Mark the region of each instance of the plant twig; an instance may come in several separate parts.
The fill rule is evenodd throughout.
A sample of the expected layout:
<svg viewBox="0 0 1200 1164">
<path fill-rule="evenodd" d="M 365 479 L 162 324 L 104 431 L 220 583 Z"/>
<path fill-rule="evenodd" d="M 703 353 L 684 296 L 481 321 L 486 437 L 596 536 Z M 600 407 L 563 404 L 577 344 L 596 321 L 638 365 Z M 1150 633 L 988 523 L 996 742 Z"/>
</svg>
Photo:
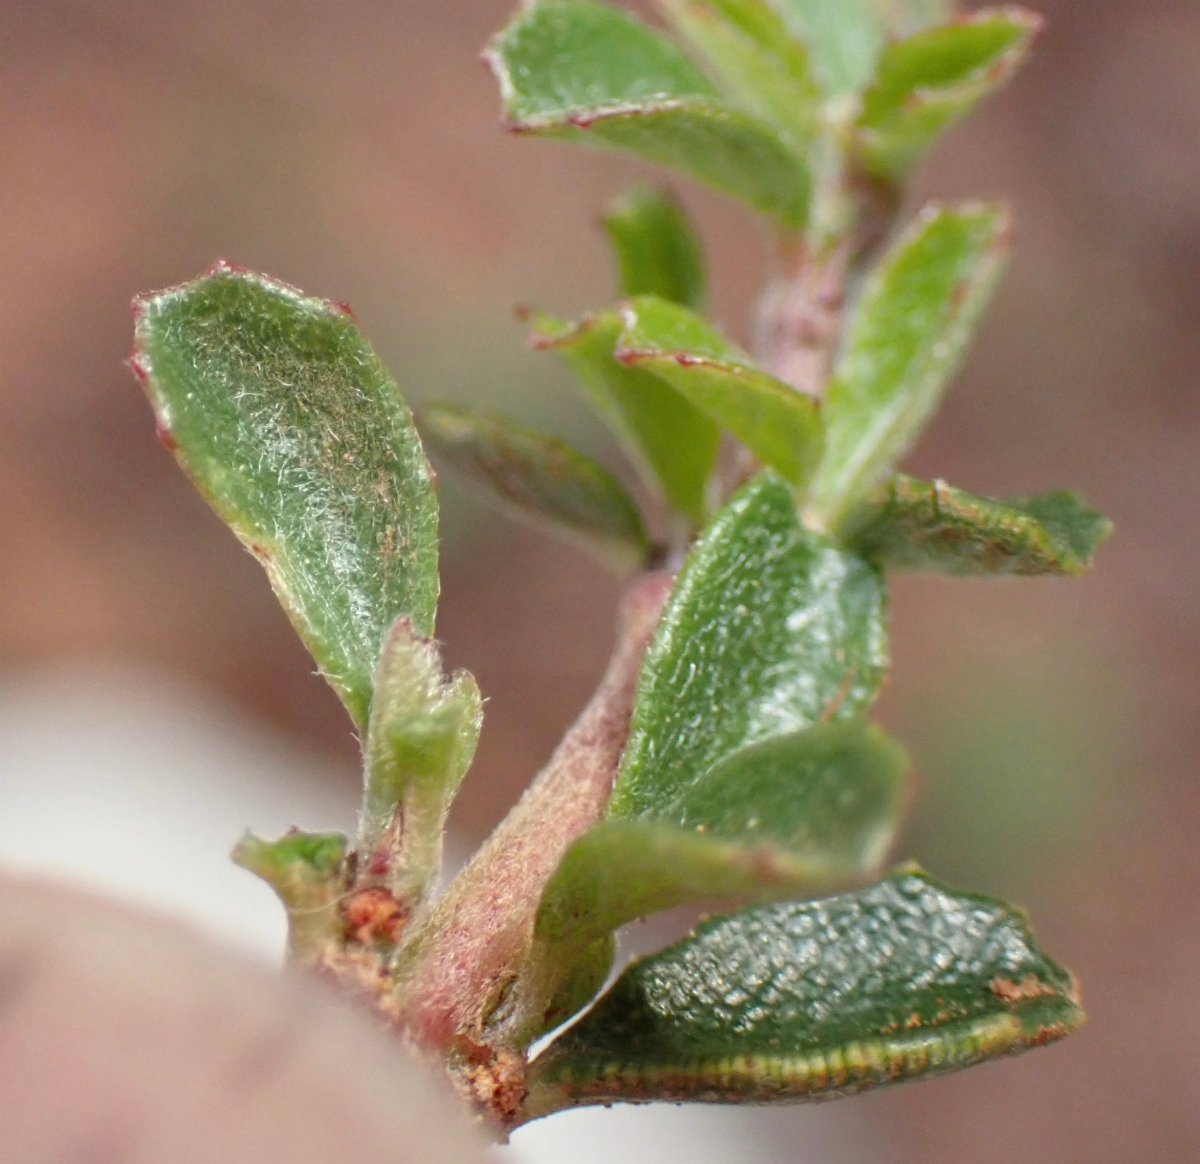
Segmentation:
<svg viewBox="0 0 1200 1164">
<path fill-rule="evenodd" d="M 510 989 L 532 938 L 532 927 L 542 890 L 570 844 L 603 815 L 626 741 L 640 663 L 670 588 L 671 574 L 658 572 L 641 576 L 628 591 L 622 608 L 617 646 L 599 688 L 532 785 L 448 890 L 419 936 L 399 982 L 405 1026 L 423 1046 L 467 1053 L 487 1043 L 485 1029 L 488 1017 Z"/>
</svg>

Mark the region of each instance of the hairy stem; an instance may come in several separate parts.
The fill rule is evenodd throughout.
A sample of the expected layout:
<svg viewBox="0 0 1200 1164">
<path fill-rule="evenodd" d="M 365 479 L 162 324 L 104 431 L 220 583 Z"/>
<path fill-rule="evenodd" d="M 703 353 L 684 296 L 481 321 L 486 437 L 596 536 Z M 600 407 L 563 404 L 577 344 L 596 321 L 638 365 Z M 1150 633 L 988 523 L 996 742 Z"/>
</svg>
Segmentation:
<svg viewBox="0 0 1200 1164">
<path fill-rule="evenodd" d="M 840 337 L 847 271 L 854 246 L 853 239 L 843 238 L 824 253 L 815 254 L 803 247 L 785 259 L 785 270 L 768 285 L 760 303 L 757 325 L 756 348 L 764 367 L 778 378 L 809 395 L 819 398 L 828 380 L 832 353 Z"/>
<path fill-rule="evenodd" d="M 654 573 L 641 576 L 629 590 L 622 608 L 617 646 L 602 682 L 581 716 L 566 734 L 548 764 L 436 906 L 399 980 L 404 1025 L 418 1042 L 430 1048 L 466 1051 L 488 1045 L 487 1019 L 510 990 L 526 956 L 542 890 L 570 844 L 601 817 L 610 799 L 613 781 L 625 745 L 640 663 L 672 583 L 669 573 Z"/>
</svg>

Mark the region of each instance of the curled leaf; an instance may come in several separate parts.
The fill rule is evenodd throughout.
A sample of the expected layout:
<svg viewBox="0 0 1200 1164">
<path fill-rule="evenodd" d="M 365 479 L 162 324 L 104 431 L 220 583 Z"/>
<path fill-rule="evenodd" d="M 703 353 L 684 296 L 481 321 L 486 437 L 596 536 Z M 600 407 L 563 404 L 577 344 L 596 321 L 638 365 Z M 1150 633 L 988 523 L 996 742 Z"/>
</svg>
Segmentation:
<svg viewBox="0 0 1200 1164">
<path fill-rule="evenodd" d="M 803 224 L 808 209 L 809 179 L 807 168 L 773 125 L 725 104 L 705 76 L 669 41 L 619 9 L 589 0 L 539 0 L 523 9 L 493 41 L 486 56 L 498 80 L 508 122 L 515 131 L 629 151 L 684 172 L 795 228 Z"/>
<path fill-rule="evenodd" d="M 706 486 L 716 460 L 720 433 L 714 422 L 661 379 L 641 369 L 621 364 L 613 354 L 622 325 L 615 312 L 604 312 L 571 326 L 541 315 L 535 319 L 533 342 L 537 348 L 557 351 L 575 373 L 598 411 L 609 423 L 654 489 L 661 491 L 670 506 L 699 525 L 706 515 Z"/>
<path fill-rule="evenodd" d="M 772 467 L 793 485 L 803 485 L 815 469 L 825 441 L 818 402 L 761 370 L 711 325 L 687 309 L 652 296 L 642 296 L 622 306 L 623 326 L 614 355 L 624 365 L 652 372 L 746 445 L 762 463 Z"/>
<path fill-rule="evenodd" d="M 847 334 L 825 399 L 826 447 L 813 487 L 813 507 L 828 528 L 836 528 L 847 508 L 884 478 L 921 432 L 959 362 L 999 274 L 1009 246 L 1009 218 L 1002 208 L 984 204 L 968 204 L 957 207 L 930 206 L 900 238 L 867 280 L 848 325 Z"/>
<path fill-rule="evenodd" d="M 163 438 L 208 501 L 261 562 L 294 626 L 360 728 L 365 725 L 372 696 L 374 672 L 385 634 L 397 617 L 407 615 L 419 633 L 432 634 L 437 595 L 437 511 L 431 473 L 410 415 L 394 383 L 346 310 L 268 278 L 219 264 L 194 282 L 137 300 L 134 363 L 154 406 Z"/>
<path fill-rule="evenodd" d="M 650 550 L 650 540 L 637 507 L 621 484 L 601 466 L 555 438 L 516 424 L 499 415 L 443 405 L 427 405 L 420 410 L 420 429 L 427 444 L 506 509 L 579 541 L 625 571 L 644 563 Z"/>
<path fill-rule="evenodd" d="M 931 571 L 958 576 L 1080 574 L 1088 567 L 1095 549 L 1111 532 L 1111 522 L 1067 491 L 996 501 L 972 495 L 940 481 L 925 482 L 899 474 L 850 513 L 840 532 L 852 547 L 890 569 Z"/>
<path fill-rule="evenodd" d="M 915 870 L 904 870 L 869 888 L 821 901 L 761 906 L 703 923 L 692 935 L 661 953 L 632 963 L 600 1001 L 532 1063 L 524 1115 L 528 1119 L 580 1104 L 700 1099 L 728 1103 L 801 1101 L 945 1073 L 994 1057 L 1019 1052 L 1064 1037 L 1084 1021 L 1072 977 L 1040 949 L 1020 912 L 994 899 L 956 892 Z"/>
</svg>

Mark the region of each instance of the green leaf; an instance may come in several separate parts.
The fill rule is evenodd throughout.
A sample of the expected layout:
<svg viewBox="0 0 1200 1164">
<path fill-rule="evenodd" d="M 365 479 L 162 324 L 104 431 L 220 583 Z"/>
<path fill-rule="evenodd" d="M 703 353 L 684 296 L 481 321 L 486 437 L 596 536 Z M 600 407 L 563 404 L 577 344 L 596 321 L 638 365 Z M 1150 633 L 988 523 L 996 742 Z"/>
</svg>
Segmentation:
<svg viewBox="0 0 1200 1164">
<path fill-rule="evenodd" d="M 347 311 L 270 279 L 219 264 L 193 283 L 138 299 L 133 363 L 155 408 L 161 435 L 210 503 L 260 561 L 295 627 L 360 728 L 366 724 L 375 668 L 385 634 L 398 615 L 408 615 L 419 633 L 432 634 L 437 595 L 437 511 L 431 473 L 408 411 L 396 387 Z"/>
<path fill-rule="evenodd" d="M 747 111 L 776 125 L 799 151 L 805 151 L 815 135 L 819 116 L 817 91 L 810 73 L 808 55 L 802 44 L 793 37 L 779 14 L 764 0 L 658 0 L 667 18 L 712 74 L 729 99 Z"/>
<path fill-rule="evenodd" d="M 565 975 L 544 1014 L 542 1027 L 534 1037 L 539 1037 L 558 1028 L 584 1008 L 594 999 L 606 982 L 615 959 L 616 941 L 614 933 L 607 933 L 584 950 Z"/>
<path fill-rule="evenodd" d="M 473 759 L 482 723 L 482 700 L 475 679 L 469 672 L 459 671 L 446 680 L 437 644 L 414 634 L 410 621 L 402 617 L 392 627 L 380 658 L 365 747 L 366 785 L 357 847 L 363 859 L 407 900 L 416 901 L 424 895 L 439 874 L 444 823 L 452 800 Z"/>
<path fill-rule="evenodd" d="M 645 371 L 620 364 L 613 354 L 622 325 L 616 312 L 604 312 L 571 326 L 541 315 L 534 320 L 534 346 L 559 352 L 580 380 L 597 409 L 611 425 L 652 485 L 660 489 L 671 507 L 700 525 L 706 516 L 706 484 L 716 462 L 720 433 L 716 424 L 663 381 Z"/>
<path fill-rule="evenodd" d="M 1096 511 L 1087 507 L 1072 493 L 1064 491 L 999 501 L 978 497 L 936 481 L 928 482 L 899 475 L 851 512 L 840 533 L 854 549 L 891 569 L 934 571 L 957 576 L 1079 574 L 1089 566 L 1094 549 L 1111 533 L 1111 523 Z"/>
<path fill-rule="evenodd" d="M 637 507 L 621 484 L 599 465 L 555 438 L 515 424 L 498 415 L 443 405 L 423 406 L 418 420 L 425 443 L 507 509 L 569 535 L 624 569 L 633 569 L 645 562 L 651 543 Z"/>
<path fill-rule="evenodd" d="M 861 713 L 873 699 L 886 671 L 885 590 L 877 569 L 800 524 L 788 486 L 767 470 L 734 495 L 693 548 L 680 573 L 642 667 L 627 745 L 610 807 L 613 816 L 654 816 L 669 809 L 711 767 L 745 746 L 832 719 L 849 718 Z"/>
<path fill-rule="evenodd" d="M 947 382 L 956 369 L 979 316 L 997 280 L 1009 245 L 1009 217 L 1001 207 L 968 203 L 957 208 L 930 206 L 891 248 L 868 279 L 857 304 L 825 399 L 826 449 L 813 486 L 814 508 L 829 529 L 837 526 L 847 507 L 877 484 L 908 449 L 939 402 Z"/>
<path fill-rule="evenodd" d="M 993 899 L 953 891 L 916 870 L 904 870 L 870 888 L 822 901 L 768 905 L 704 922 L 690 937 L 650 958 L 634 962 L 588 1014 L 554 1041 L 531 1065 L 526 1119 L 578 1104 L 663 1100 L 743 1103 L 800 1101 L 943 1073 L 1050 1042 L 1068 1034 L 1083 1022 L 1072 977 L 1039 948 L 1019 911 Z"/>
<path fill-rule="evenodd" d="M 955 6 L 952 0 L 872 0 L 873 6 L 891 36 L 895 38 L 903 38 L 911 36 L 930 26 L 948 22 L 954 14 Z"/>
<path fill-rule="evenodd" d="M 876 81 L 866 93 L 858 126 L 858 148 L 868 171 L 893 180 L 903 179 L 940 133 L 972 109 L 976 103 L 1002 85 L 1023 62 L 1042 23 L 1038 16 L 1020 9 L 1010 8 L 979 12 L 946 25 L 925 30 L 908 39 L 889 45 L 880 60 Z"/>
<path fill-rule="evenodd" d="M 705 272 L 701 243 L 679 200 L 668 190 L 640 187 L 626 194 L 610 207 L 603 219 L 603 225 L 612 243 L 620 276 L 620 294 L 625 297 L 650 294 L 699 310 L 705 301 Z"/>
<path fill-rule="evenodd" d="M 770 0 L 794 34 L 808 45 L 812 55 L 814 73 L 828 96 L 837 96 L 863 89 L 871 79 L 885 39 L 884 25 L 873 0 Z"/>
<path fill-rule="evenodd" d="M 547 887 L 539 911 L 535 933 L 546 946 L 576 948 L 634 918 L 701 898 L 736 894 L 765 899 L 830 892 L 871 873 L 883 859 L 893 836 L 903 796 L 907 757 L 880 729 L 858 719 L 815 726 L 743 747 L 701 775 L 673 801 L 635 818 L 612 815 L 582 835 L 569 851 Z"/>
<path fill-rule="evenodd" d="M 805 484 L 818 464 L 825 437 L 817 402 L 757 368 L 752 361 L 702 318 L 677 305 L 647 295 L 622 306 L 623 327 L 614 353 L 621 363 L 654 373 L 738 438 L 762 461 L 795 485 Z"/>
<path fill-rule="evenodd" d="M 806 167 L 772 125 L 723 103 L 707 78 L 669 41 L 622 11 L 587 0 L 540 0 L 522 10 L 493 41 L 486 55 L 499 83 L 507 119 L 513 130 L 629 151 L 684 172 L 795 228 L 802 225 L 806 216 L 810 185 Z"/>
</svg>

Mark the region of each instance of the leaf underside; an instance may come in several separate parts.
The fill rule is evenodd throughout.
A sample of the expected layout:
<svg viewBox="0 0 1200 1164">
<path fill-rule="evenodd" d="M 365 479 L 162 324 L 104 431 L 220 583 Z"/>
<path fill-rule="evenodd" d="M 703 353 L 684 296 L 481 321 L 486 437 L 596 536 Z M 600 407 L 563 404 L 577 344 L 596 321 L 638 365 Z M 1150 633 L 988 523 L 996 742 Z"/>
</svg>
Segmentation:
<svg viewBox="0 0 1200 1164">
<path fill-rule="evenodd" d="M 499 82 L 506 115 L 513 130 L 637 153 L 650 161 L 673 167 L 744 202 L 792 227 L 802 225 L 808 211 L 809 177 L 805 163 L 771 124 L 724 103 L 704 74 L 668 40 L 617 8 L 587 0 L 543 0 L 524 9 L 493 41 L 486 56 Z"/>
<path fill-rule="evenodd" d="M 1008 216 L 1000 207 L 970 203 L 959 207 L 931 206 L 899 237 L 867 280 L 847 328 L 847 335 L 825 398 L 826 446 L 813 486 L 813 506 L 828 528 L 837 528 L 847 508 L 884 479 L 919 434 L 939 402 L 948 381 L 956 369 L 999 274 L 1008 247 Z"/>
<path fill-rule="evenodd" d="M 293 624 L 360 728 L 366 724 L 375 667 L 385 634 L 398 616 L 408 615 L 417 634 L 432 635 L 437 596 L 437 511 L 431 473 L 410 415 L 391 378 L 345 309 L 305 295 L 278 281 L 219 264 L 195 282 L 138 300 L 133 362 L 153 403 L 163 438 L 209 502 L 262 563 Z"/>
<path fill-rule="evenodd" d="M 521 426 L 498 415 L 443 405 L 427 405 L 420 410 L 419 425 L 423 438 L 434 451 L 508 511 L 575 538 L 626 570 L 645 562 L 651 543 L 637 506 L 619 482 L 602 467 L 555 438 Z"/>
<path fill-rule="evenodd" d="M 699 525 L 706 514 L 706 485 L 716 461 L 720 435 L 718 425 L 658 377 L 640 368 L 625 366 L 613 355 L 623 323 L 614 311 L 589 317 L 573 327 L 541 315 L 534 321 L 534 346 L 558 352 L 580 381 L 596 409 L 610 425 L 648 481 L 649 486 L 662 494 L 669 505 Z"/>
<path fill-rule="evenodd" d="M 815 902 L 762 906 L 705 922 L 691 936 L 658 954 L 631 964 L 605 996 L 531 1064 L 528 1119 L 578 1104 L 666 1100 L 729 1103 L 802 1101 L 943 1073 L 1062 1038 L 1083 1021 L 1072 977 L 1043 953 L 1018 912 L 994 899 L 955 892 L 917 871 L 903 870 L 864 890 Z"/>
<path fill-rule="evenodd" d="M 641 296 L 622 306 L 623 328 L 614 354 L 623 364 L 651 371 L 745 444 L 756 457 L 796 486 L 806 482 L 816 468 L 825 439 L 818 402 L 763 372 L 708 322 L 683 307 L 652 296 Z"/>
<path fill-rule="evenodd" d="M 932 571 L 956 576 L 1081 574 L 1089 565 L 1096 547 L 1111 533 L 1111 522 L 1067 491 L 1000 500 L 977 497 L 939 481 L 925 482 L 899 474 L 848 515 L 841 534 L 854 549 L 890 569 Z"/>
</svg>

